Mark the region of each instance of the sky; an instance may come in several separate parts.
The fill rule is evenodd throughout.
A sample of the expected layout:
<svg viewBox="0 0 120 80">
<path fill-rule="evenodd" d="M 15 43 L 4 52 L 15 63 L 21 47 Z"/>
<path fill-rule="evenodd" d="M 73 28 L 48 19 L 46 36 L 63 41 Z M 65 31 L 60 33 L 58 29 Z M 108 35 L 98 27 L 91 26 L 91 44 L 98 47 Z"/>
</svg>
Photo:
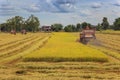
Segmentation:
<svg viewBox="0 0 120 80">
<path fill-rule="evenodd" d="M 8 19 L 15 16 L 21 16 L 25 18 L 26 19 L 32 14 L 38 17 L 41 25 L 50 25 L 56 23 L 60 23 L 64 25 L 73 24 L 81 23 L 84 22 L 88 22 L 94 25 L 98 25 L 97 24 L 102 22 L 103 17 L 107 17 L 110 24 L 112 24 L 115 20 L 116 18 L 120 17 L 120 0 L 0 0 L 0 23 L 2 23 L 6 21 Z"/>
</svg>

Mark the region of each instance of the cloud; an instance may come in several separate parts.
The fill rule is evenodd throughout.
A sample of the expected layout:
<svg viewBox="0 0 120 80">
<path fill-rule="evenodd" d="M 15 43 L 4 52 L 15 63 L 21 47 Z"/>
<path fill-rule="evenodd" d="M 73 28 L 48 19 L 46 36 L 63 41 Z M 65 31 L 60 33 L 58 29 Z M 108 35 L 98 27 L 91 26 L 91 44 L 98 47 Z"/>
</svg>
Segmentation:
<svg viewBox="0 0 120 80">
<path fill-rule="evenodd" d="M 75 4 L 76 4 L 78 0 L 42 0 L 44 1 L 40 1 L 36 3 L 32 3 L 29 5 L 22 8 L 23 9 L 29 12 L 51 12 L 56 13 L 54 12 L 58 13 L 62 13 L 60 12 L 65 13 L 63 12 L 67 13 L 65 12 L 71 12 L 75 10 L 76 8 Z"/>
<path fill-rule="evenodd" d="M 0 10 L 14 10 L 14 7 L 9 4 L 3 4 L 0 6 Z"/>
<path fill-rule="evenodd" d="M 92 14 L 92 12 L 90 10 L 86 9 L 85 10 L 81 10 L 80 13 L 81 16 L 91 16 Z"/>
<path fill-rule="evenodd" d="M 118 0 L 112 5 L 119 6 L 120 6 L 120 0 Z"/>
<path fill-rule="evenodd" d="M 120 11 L 115 9 L 116 10 L 112 10 L 113 14 L 115 14 L 118 18 L 120 15 Z"/>
<path fill-rule="evenodd" d="M 76 5 L 75 4 L 79 1 L 77 0 L 53 0 L 52 2 L 55 7 L 61 12 L 70 12 L 75 11 L 76 7 Z"/>
<path fill-rule="evenodd" d="M 51 2 L 51 0 L 42 0 L 44 1 L 40 1 L 36 3 L 32 3 L 24 7 L 24 6 L 21 8 L 29 12 L 53 12 L 57 11 L 57 8 L 54 6 L 53 5 Z"/>
<path fill-rule="evenodd" d="M 12 16 L 19 15 L 23 16 L 24 17 L 28 16 L 28 14 L 33 14 L 37 16 L 42 20 L 40 21 L 44 20 L 43 24 L 44 23 L 47 23 L 60 21 L 64 23 L 68 23 L 80 21 L 87 21 L 95 23 L 97 23 L 98 20 L 101 21 L 101 18 L 105 16 L 112 18 L 111 17 L 115 18 L 113 17 L 119 17 L 120 13 L 120 8 L 116 7 L 115 6 L 120 6 L 120 0 L 87 0 L 0 0 L 0 12 L 1 22 L 5 17 L 9 17 L 8 18 L 12 15 Z M 61 15 L 60 17 L 55 15 Z M 50 20 L 48 18 L 49 16 Z M 116 11 L 111 11 L 114 10 Z M 114 4 L 114 7 L 113 5 Z"/>
<path fill-rule="evenodd" d="M 101 8 L 102 4 L 103 3 L 94 3 L 90 6 L 93 8 Z"/>
<path fill-rule="evenodd" d="M 9 2 L 5 1 L 7 2 L 4 1 L 4 2 L 0 4 L 0 16 L 7 16 L 16 14 L 16 8 L 15 10 L 14 6 L 12 6 Z"/>
<path fill-rule="evenodd" d="M 40 6 L 35 4 L 31 4 L 33 5 L 26 6 L 21 8 L 29 12 L 40 12 Z"/>
<path fill-rule="evenodd" d="M 58 4 L 67 4 L 67 3 L 71 4 L 75 4 L 78 0 L 52 0 Z"/>
</svg>

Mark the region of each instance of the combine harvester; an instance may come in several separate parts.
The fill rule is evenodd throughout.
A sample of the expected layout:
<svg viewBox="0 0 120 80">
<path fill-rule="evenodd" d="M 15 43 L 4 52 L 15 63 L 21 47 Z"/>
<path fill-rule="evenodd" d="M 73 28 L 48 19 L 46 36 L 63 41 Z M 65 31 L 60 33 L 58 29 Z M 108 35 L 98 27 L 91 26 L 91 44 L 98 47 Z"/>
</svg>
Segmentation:
<svg viewBox="0 0 120 80">
<path fill-rule="evenodd" d="M 95 32 L 95 28 L 91 28 L 87 26 L 86 28 L 81 31 L 80 36 L 80 42 L 83 42 L 81 43 L 86 44 L 92 40 L 96 39 Z"/>
</svg>

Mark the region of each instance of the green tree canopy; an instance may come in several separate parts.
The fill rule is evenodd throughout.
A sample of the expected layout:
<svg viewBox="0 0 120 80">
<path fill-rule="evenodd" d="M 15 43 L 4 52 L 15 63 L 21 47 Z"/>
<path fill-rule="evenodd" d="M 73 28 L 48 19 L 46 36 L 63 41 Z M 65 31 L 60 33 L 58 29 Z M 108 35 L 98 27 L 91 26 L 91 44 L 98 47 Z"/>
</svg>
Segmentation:
<svg viewBox="0 0 120 80">
<path fill-rule="evenodd" d="M 13 17 L 9 19 L 8 19 L 6 23 L 8 28 L 11 30 L 13 30 L 20 31 L 22 26 L 21 26 L 23 22 L 23 17 L 19 16 L 14 16 L 16 17 Z"/>
<path fill-rule="evenodd" d="M 38 18 L 33 15 L 32 15 L 25 21 L 23 17 L 19 16 L 16 16 L 11 18 L 6 21 L 6 23 L 4 23 L 0 24 L 0 29 L 1 31 L 5 31 L 10 32 L 8 31 L 14 30 L 18 32 L 21 32 L 21 30 L 26 29 L 24 30 L 35 32 L 39 29 L 40 23 Z"/>
<path fill-rule="evenodd" d="M 120 30 L 120 18 L 119 18 L 115 19 L 115 20 L 113 28 L 115 30 Z"/>
<path fill-rule="evenodd" d="M 76 29 L 75 25 L 67 25 L 64 29 L 65 32 L 75 32 L 76 30 Z"/>
<path fill-rule="evenodd" d="M 98 23 L 97 27 L 96 25 L 96 30 L 99 31 L 103 30 L 102 29 L 102 27 L 100 23 Z"/>
<path fill-rule="evenodd" d="M 103 17 L 103 21 L 101 25 L 102 25 L 102 29 L 107 30 L 105 29 L 109 29 L 109 23 L 107 19 L 107 17 Z"/>
<path fill-rule="evenodd" d="M 63 29 L 63 25 L 58 23 L 51 25 L 52 30 L 57 32 L 62 30 Z"/>
<path fill-rule="evenodd" d="M 79 23 L 77 23 L 76 27 L 76 31 L 80 31 L 82 28 L 81 29 L 81 24 Z"/>
<path fill-rule="evenodd" d="M 26 21 L 26 26 L 28 31 L 36 32 L 39 28 L 40 24 L 40 22 L 38 18 L 33 15 L 31 15 Z"/>
<path fill-rule="evenodd" d="M 83 29 L 87 28 L 85 27 L 87 26 L 91 27 L 91 24 L 86 22 L 84 22 L 81 24 L 82 28 Z"/>
</svg>

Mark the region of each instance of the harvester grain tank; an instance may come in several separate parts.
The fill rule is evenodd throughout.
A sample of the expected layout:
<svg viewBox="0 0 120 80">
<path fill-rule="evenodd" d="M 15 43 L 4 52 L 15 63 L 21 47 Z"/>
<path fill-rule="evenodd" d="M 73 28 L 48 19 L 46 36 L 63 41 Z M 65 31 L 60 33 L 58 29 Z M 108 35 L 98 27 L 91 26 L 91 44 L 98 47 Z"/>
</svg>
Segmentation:
<svg viewBox="0 0 120 80">
<path fill-rule="evenodd" d="M 85 43 L 83 44 L 87 44 L 90 40 L 95 39 L 96 39 L 95 32 L 95 28 L 90 28 L 88 25 L 86 28 L 81 31 L 80 36 L 80 42 Z"/>
</svg>

